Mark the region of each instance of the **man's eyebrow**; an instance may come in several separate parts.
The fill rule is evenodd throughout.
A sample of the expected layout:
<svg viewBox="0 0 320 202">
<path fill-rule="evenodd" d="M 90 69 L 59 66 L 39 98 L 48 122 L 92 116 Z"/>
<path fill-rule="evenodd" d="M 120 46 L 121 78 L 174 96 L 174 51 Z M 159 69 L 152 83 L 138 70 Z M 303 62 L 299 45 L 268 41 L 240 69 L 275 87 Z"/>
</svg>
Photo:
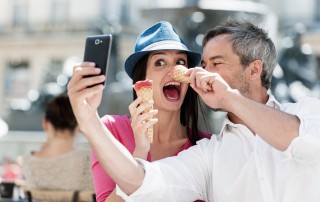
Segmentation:
<svg viewBox="0 0 320 202">
<path fill-rule="evenodd" d="M 213 56 L 209 58 L 210 62 L 212 60 L 219 59 L 223 59 L 223 56 L 219 55 L 215 56 Z"/>
<path fill-rule="evenodd" d="M 217 59 L 223 59 L 223 56 L 219 55 L 215 56 L 213 56 L 209 58 L 209 62 L 210 61 Z M 201 60 L 201 64 L 205 63 L 203 62 L 205 61 Z"/>
</svg>

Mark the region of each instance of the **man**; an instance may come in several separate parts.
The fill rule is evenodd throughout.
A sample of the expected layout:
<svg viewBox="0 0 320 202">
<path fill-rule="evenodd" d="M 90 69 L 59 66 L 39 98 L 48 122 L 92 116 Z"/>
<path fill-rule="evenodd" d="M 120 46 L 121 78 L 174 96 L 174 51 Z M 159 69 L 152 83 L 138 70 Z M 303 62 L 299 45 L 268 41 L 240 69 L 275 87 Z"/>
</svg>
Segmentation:
<svg viewBox="0 0 320 202">
<path fill-rule="evenodd" d="M 112 137 L 111 133 L 102 126 L 97 117 L 89 119 L 86 112 L 90 111 L 91 103 L 96 106 L 97 101 L 94 97 L 100 97 L 102 86 L 80 93 L 71 84 L 69 87 L 70 95 L 79 124 L 91 144 L 104 168 L 118 185 L 117 192 L 127 201 L 193 201 L 197 199 L 218 202 L 299 202 L 303 201 L 314 202 L 320 201 L 320 193 L 318 189 L 320 182 L 320 100 L 309 98 L 295 104 L 279 104 L 272 95 L 268 94 L 272 73 L 276 63 L 275 47 L 264 31 L 248 22 L 229 21 L 222 25 L 208 31 L 204 37 L 202 65 L 205 69 L 199 68 L 190 69 L 188 73 L 191 77 L 191 85 L 201 97 L 206 104 L 213 109 L 227 111 L 229 115 L 225 119 L 220 133 L 209 140 L 201 140 L 196 145 L 181 153 L 176 157 L 172 157 L 151 163 L 138 159 L 133 159 L 129 153 Z M 103 78 L 94 82 L 100 83 Z M 75 72 L 83 70 L 75 68 Z M 86 85 L 95 83 L 92 81 Z"/>
</svg>

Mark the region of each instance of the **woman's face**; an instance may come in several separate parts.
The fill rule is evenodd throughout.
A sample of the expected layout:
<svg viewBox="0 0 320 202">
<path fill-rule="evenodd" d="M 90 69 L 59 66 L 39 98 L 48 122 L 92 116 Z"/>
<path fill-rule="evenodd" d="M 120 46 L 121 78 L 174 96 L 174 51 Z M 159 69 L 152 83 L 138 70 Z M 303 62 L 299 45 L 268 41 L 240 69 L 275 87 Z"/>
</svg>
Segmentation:
<svg viewBox="0 0 320 202">
<path fill-rule="evenodd" d="M 182 51 L 172 50 L 162 50 L 158 51 L 155 51 L 149 54 L 147 65 L 146 79 L 153 80 L 154 106 L 159 110 L 161 109 L 171 111 L 175 111 L 179 110 L 182 104 L 188 88 L 188 84 L 177 82 L 172 78 L 168 74 L 171 68 L 172 68 L 176 65 L 181 65 L 188 66 L 187 61 L 187 57 L 186 53 Z"/>
</svg>

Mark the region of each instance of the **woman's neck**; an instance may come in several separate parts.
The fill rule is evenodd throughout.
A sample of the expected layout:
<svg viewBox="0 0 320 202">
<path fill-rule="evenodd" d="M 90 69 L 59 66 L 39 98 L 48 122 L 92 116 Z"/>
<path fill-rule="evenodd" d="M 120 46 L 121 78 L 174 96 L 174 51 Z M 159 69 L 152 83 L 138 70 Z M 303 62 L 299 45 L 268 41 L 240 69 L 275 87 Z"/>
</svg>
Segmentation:
<svg viewBox="0 0 320 202">
<path fill-rule="evenodd" d="M 34 153 L 34 156 L 46 158 L 53 157 L 61 156 L 62 155 L 70 152 L 75 149 L 74 148 L 75 135 L 69 134 L 71 133 L 61 132 L 57 132 L 53 134 L 53 133 L 48 132 L 48 137 L 47 141 L 43 144 L 41 148 L 38 152 Z"/>
<path fill-rule="evenodd" d="M 165 112 L 160 112 L 160 110 L 157 116 L 159 122 L 155 124 L 153 128 L 154 130 L 154 140 L 157 139 L 157 141 L 162 142 L 166 142 L 180 139 L 185 138 L 187 137 L 186 130 L 185 126 L 181 125 L 180 120 L 180 113 L 178 112 L 169 113 Z"/>
</svg>

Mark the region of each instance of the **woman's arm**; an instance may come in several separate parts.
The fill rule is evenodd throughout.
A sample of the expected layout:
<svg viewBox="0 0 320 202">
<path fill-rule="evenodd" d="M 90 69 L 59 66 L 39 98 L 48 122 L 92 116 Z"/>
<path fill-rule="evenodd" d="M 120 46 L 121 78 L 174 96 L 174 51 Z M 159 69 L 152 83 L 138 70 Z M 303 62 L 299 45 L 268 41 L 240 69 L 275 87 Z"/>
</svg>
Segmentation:
<svg viewBox="0 0 320 202">
<path fill-rule="evenodd" d="M 129 153 L 133 152 L 133 156 L 137 158 L 146 159 L 148 154 L 148 150 L 144 152 L 144 150 L 137 150 L 137 146 L 139 143 L 132 132 L 133 132 L 132 127 L 132 123 L 126 116 L 122 116 L 114 115 L 112 116 L 108 115 L 101 118 L 104 125 L 109 129 L 112 134 L 116 139 L 121 140 L 120 142 L 131 152 Z M 114 190 L 116 185 L 112 179 L 104 170 L 97 159 L 95 154 L 96 153 L 92 152 L 92 173 L 94 181 L 96 196 L 98 202 L 104 202 L 107 198 L 110 202 L 112 198 L 115 202 L 117 198 L 119 201 L 121 198 L 116 196 Z M 144 106 L 139 105 L 140 108 Z M 145 139 L 148 140 L 145 135 Z"/>
<path fill-rule="evenodd" d="M 115 190 L 113 190 L 111 194 L 106 198 L 105 202 L 124 202 L 124 201 L 121 197 L 117 195 Z"/>
<path fill-rule="evenodd" d="M 119 143 L 101 121 L 97 113 L 97 109 L 101 102 L 103 90 L 103 85 L 95 85 L 105 81 L 105 75 L 99 75 L 101 69 L 93 67 L 96 65 L 92 63 L 85 62 L 75 65 L 72 77 L 68 85 L 68 92 L 73 110 L 81 130 L 86 136 L 103 168 L 122 189 L 125 193 L 130 194 L 139 188 L 144 178 L 144 170 L 121 143 Z M 98 76 L 86 77 L 89 75 L 96 75 Z M 87 87 L 94 85 L 93 87 Z"/>
</svg>

